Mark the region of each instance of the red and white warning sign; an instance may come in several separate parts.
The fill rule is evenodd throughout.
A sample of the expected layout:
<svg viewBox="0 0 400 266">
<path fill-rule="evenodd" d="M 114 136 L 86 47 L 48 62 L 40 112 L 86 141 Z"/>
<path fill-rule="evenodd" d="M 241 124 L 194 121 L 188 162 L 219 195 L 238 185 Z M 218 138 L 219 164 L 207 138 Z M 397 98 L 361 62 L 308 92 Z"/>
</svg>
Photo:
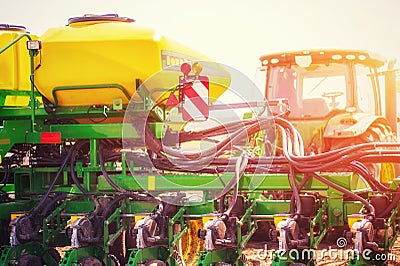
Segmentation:
<svg viewBox="0 0 400 266">
<path fill-rule="evenodd" d="M 190 121 L 194 120 L 196 121 L 203 120 L 207 120 L 209 116 L 209 81 L 208 77 L 204 76 L 196 76 L 193 82 L 187 84 L 183 89 L 183 97 L 182 114 L 182 118 L 186 121 Z"/>
</svg>

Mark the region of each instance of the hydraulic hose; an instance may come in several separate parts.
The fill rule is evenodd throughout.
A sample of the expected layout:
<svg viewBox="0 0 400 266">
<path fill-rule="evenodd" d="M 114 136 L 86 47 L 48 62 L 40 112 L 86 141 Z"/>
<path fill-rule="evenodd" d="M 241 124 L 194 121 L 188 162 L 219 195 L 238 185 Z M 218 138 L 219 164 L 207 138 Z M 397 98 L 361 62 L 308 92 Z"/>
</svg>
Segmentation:
<svg viewBox="0 0 400 266">
<path fill-rule="evenodd" d="M 369 211 L 371 215 L 371 216 L 375 217 L 375 212 L 374 208 L 368 201 L 361 197 L 339 186 L 334 183 L 329 181 L 315 173 L 311 173 L 312 177 L 316 178 L 318 180 L 339 191 L 350 197 L 355 199 L 358 200 L 364 204 Z M 282 126 L 278 126 L 281 130 L 283 138 L 282 137 L 284 156 L 289 160 L 290 164 L 291 164 L 295 165 L 296 163 L 289 152 L 290 142 L 290 140 L 288 140 L 288 136 L 285 130 Z M 296 201 L 298 200 L 298 202 L 296 206 L 301 208 L 300 200 L 297 189 L 294 189 L 293 191 Z M 292 179 L 292 183 L 293 181 L 293 177 Z M 291 174 L 289 177 L 292 176 Z"/>
<path fill-rule="evenodd" d="M 295 178 L 295 173 L 293 167 L 290 167 L 289 180 L 291 182 L 289 182 L 293 192 L 293 196 L 295 200 L 296 206 L 296 212 L 293 211 L 295 210 L 291 210 L 291 214 L 293 214 L 297 215 L 301 214 L 301 202 L 298 187 L 297 189 Z"/>
<path fill-rule="evenodd" d="M 117 191 L 124 194 L 128 192 L 128 191 L 114 183 L 109 176 L 105 168 L 105 164 L 103 156 L 103 148 L 101 143 L 99 146 L 99 155 L 98 153 L 99 159 L 100 167 L 103 175 L 107 182 Z"/>
<path fill-rule="evenodd" d="M 64 160 L 56 174 L 56 175 L 50 184 L 48 189 L 34 209 L 28 216 L 30 218 L 32 218 L 36 212 L 42 208 L 46 200 L 49 196 L 57 181 L 68 161 L 75 149 L 75 145 L 78 143 L 75 143 L 70 149 Z"/>
<path fill-rule="evenodd" d="M 368 210 L 371 216 L 374 217 L 375 217 L 375 209 L 372 204 L 371 204 L 366 200 L 360 196 L 351 192 L 332 182 L 322 177 L 315 173 L 313 173 L 310 175 L 318 180 L 323 183 L 341 192 L 345 195 L 354 199 L 361 202 Z"/>
<path fill-rule="evenodd" d="M 388 188 L 374 178 L 369 170 L 365 165 L 360 162 L 356 161 L 351 161 L 353 162 L 350 162 L 349 168 L 358 174 L 361 179 L 363 179 L 370 185 L 373 190 L 378 191 L 394 191 L 389 188 Z"/>
<path fill-rule="evenodd" d="M 79 149 L 87 142 L 83 142 L 83 140 L 75 149 L 71 156 L 70 165 L 70 171 L 71 177 L 73 181 L 81 192 L 82 192 L 82 194 L 86 196 L 89 195 L 88 191 L 82 186 L 77 177 L 75 171 L 75 158 Z"/>
<path fill-rule="evenodd" d="M 151 201 L 155 200 L 152 197 L 148 197 L 148 195 L 141 195 L 125 189 L 117 185 L 109 176 L 105 168 L 105 163 L 103 155 L 103 147 L 101 143 L 100 142 L 99 149 L 99 155 L 98 153 L 99 158 L 99 162 L 102 173 L 107 182 L 117 191 L 121 193 L 122 193 L 123 197 L 130 197 L 136 200 L 145 201 Z"/>
<path fill-rule="evenodd" d="M 184 152 L 177 150 L 171 148 L 163 145 L 163 150 L 167 155 L 185 159 L 188 161 L 192 161 L 194 159 L 209 157 L 209 156 L 216 157 L 222 154 L 226 150 L 230 147 L 230 144 L 234 142 L 244 138 L 257 132 L 261 129 L 263 125 L 267 123 L 269 124 L 269 120 L 264 119 L 259 121 L 259 123 L 255 123 L 248 126 L 244 130 L 240 128 L 232 133 L 229 137 L 223 140 L 216 145 L 216 147 L 212 147 L 200 152 Z"/>
<path fill-rule="evenodd" d="M 232 179 L 235 180 L 233 195 L 230 205 L 226 211 L 225 212 L 226 215 L 229 216 L 236 203 L 238 194 L 239 179 L 243 174 L 246 168 L 246 167 L 248 160 L 246 155 L 244 154 L 246 153 L 242 153 L 242 154 L 237 161 L 236 164 L 234 176 Z M 227 187 L 226 185 L 225 189 Z M 223 194 L 224 195 L 227 193 Z"/>
<path fill-rule="evenodd" d="M 315 172 L 325 170 L 329 170 L 333 168 L 337 168 L 341 164 L 348 164 L 352 161 L 356 159 L 362 160 L 366 156 L 371 156 L 371 154 L 394 153 L 398 153 L 398 151 L 379 151 L 375 150 L 369 151 L 360 151 L 356 153 L 354 151 L 363 149 L 364 148 L 372 147 L 376 148 L 377 146 L 386 147 L 386 144 L 391 144 L 388 146 L 399 147 L 399 144 L 395 145 L 392 143 L 372 143 L 368 145 L 361 144 L 347 149 L 342 149 L 338 152 L 332 151 L 332 156 L 328 156 L 324 155 L 323 160 L 324 161 L 318 160 L 321 156 L 316 155 L 310 156 L 297 156 L 290 152 L 292 149 L 292 145 L 289 134 L 285 130 L 284 126 L 278 124 L 278 126 L 281 130 L 283 138 L 282 139 L 284 151 L 285 158 L 300 172 Z M 322 162 L 324 164 L 321 166 Z M 298 162 L 303 161 L 305 162 Z"/>
<path fill-rule="evenodd" d="M 36 237 L 39 233 L 40 228 L 41 226 L 41 222 L 36 224 L 32 224 L 34 225 L 32 232 L 26 234 L 22 234 L 21 229 L 22 226 L 24 226 L 24 221 L 23 219 L 29 219 L 30 223 L 34 223 L 33 219 L 30 219 L 28 215 L 27 217 L 22 217 L 22 220 L 17 220 L 20 222 L 16 225 L 18 226 L 17 231 L 17 236 L 19 240 L 23 241 L 27 241 L 31 240 Z M 47 216 L 57 202 L 63 200 L 67 197 L 67 193 L 60 193 L 57 195 L 52 199 L 48 202 L 41 212 L 40 216 L 43 217 Z"/>
<path fill-rule="evenodd" d="M 399 187 L 396 192 L 395 196 L 393 197 L 392 201 L 385 209 L 385 210 L 380 213 L 377 214 L 377 216 L 378 218 L 385 217 L 394 209 L 397 207 L 400 200 L 400 187 Z"/>
<path fill-rule="evenodd" d="M 213 127 L 198 131 L 182 132 L 179 135 L 179 142 L 181 143 L 189 141 L 200 140 L 210 137 L 218 136 L 226 134 L 237 131 L 238 129 L 242 129 L 247 126 L 254 123 L 258 122 L 259 118 L 252 118 L 254 119 L 249 119 L 247 120 L 230 122 L 226 124 Z"/>
<path fill-rule="evenodd" d="M 52 199 L 51 202 L 47 203 L 46 205 L 41 212 L 42 217 L 43 216 L 47 216 L 51 208 L 59 201 L 63 200 L 67 197 L 67 193 L 60 193 Z"/>
<path fill-rule="evenodd" d="M 10 168 L 11 168 L 9 164 L 7 164 L 5 168 L 5 173 L 1 181 L 0 180 L 1 188 L 0 186 L 0 191 L 2 191 L 5 186 L 6 186 L 11 175 L 11 171 Z"/>
</svg>

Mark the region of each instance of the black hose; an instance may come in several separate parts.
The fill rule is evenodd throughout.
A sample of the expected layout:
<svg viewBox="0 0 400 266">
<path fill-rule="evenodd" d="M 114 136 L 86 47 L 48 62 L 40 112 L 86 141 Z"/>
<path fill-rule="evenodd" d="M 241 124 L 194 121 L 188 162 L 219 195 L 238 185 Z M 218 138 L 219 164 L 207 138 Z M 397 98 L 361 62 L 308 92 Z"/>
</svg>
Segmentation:
<svg viewBox="0 0 400 266">
<path fill-rule="evenodd" d="M 3 191 L 4 187 L 6 186 L 11 175 L 11 171 L 10 168 L 11 168 L 9 164 L 7 164 L 5 168 L 5 173 L 1 181 L 0 180 L 0 184 L 2 184 L 0 188 L 0 191 Z"/>
<path fill-rule="evenodd" d="M 52 199 L 51 198 L 51 202 L 47 203 L 46 205 L 41 212 L 42 217 L 43 216 L 47 216 L 51 208 L 59 201 L 63 200 L 67 197 L 67 193 L 60 193 L 57 195 Z"/>
<path fill-rule="evenodd" d="M 278 127 L 281 129 L 283 146 L 284 147 L 283 151 L 285 156 L 290 162 L 289 183 L 292 189 L 294 198 L 296 205 L 296 213 L 299 214 L 301 213 L 301 202 L 299 192 L 296 185 L 294 164 L 293 160 L 290 160 L 290 155 L 288 151 L 291 144 L 290 139 L 287 134 L 288 134 L 285 129 L 281 126 Z M 295 214 L 293 210 L 291 208 L 291 214 Z"/>
<path fill-rule="evenodd" d="M 99 146 L 99 154 L 98 152 L 100 166 L 102 173 L 107 182 L 117 191 L 121 193 L 127 193 L 128 191 L 114 183 L 109 176 L 106 170 L 104 165 L 105 165 L 103 154 L 103 148 L 101 143 Z"/>
<path fill-rule="evenodd" d="M 360 162 L 356 161 L 352 161 L 350 164 L 349 168 L 355 172 L 359 175 L 359 178 L 363 179 L 363 181 L 368 183 L 371 188 L 376 191 L 391 191 L 391 189 L 385 186 L 374 178 L 369 170 L 365 165 Z"/>
<path fill-rule="evenodd" d="M 393 209 L 397 208 L 398 204 L 400 200 L 400 187 L 398 187 L 397 192 L 393 198 L 391 203 L 385 208 L 385 210 L 380 213 L 377 214 L 378 219 L 379 218 L 386 217 Z"/>
<path fill-rule="evenodd" d="M 354 199 L 361 202 L 369 211 L 369 214 L 373 217 L 375 217 L 375 209 L 371 203 L 370 203 L 365 199 L 358 195 L 351 192 L 332 182 L 322 177 L 315 173 L 313 173 L 310 175 L 318 180 L 323 183 L 341 192 L 345 195 Z"/>
<path fill-rule="evenodd" d="M 75 171 L 75 158 L 80 147 L 81 148 L 85 143 L 87 143 L 82 141 L 75 149 L 71 156 L 70 165 L 70 171 L 71 177 L 73 181 L 81 192 L 82 192 L 83 195 L 89 195 L 89 192 L 82 186 L 77 177 Z"/>
<path fill-rule="evenodd" d="M 312 176 L 318 180 L 339 191 L 346 195 L 363 203 L 369 211 L 371 216 L 375 218 L 375 210 L 373 206 L 368 201 L 361 197 L 349 191 L 334 183 L 329 181 L 315 173 L 311 173 Z M 290 145 L 290 140 L 287 139 L 287 135 L 285 130 L 280 124 L 279 127 L 280 128 L 282 133 L 283 149 L 285 157 L 289 160 L 290 163 L 295 165 L 296 163 L 292 157 L 288 149 Z M 336 163 L 338 162 L 334 162 L 334 164 Z"/>
<path fill-rule="evenodd" d="M 56 175 L 50 184 L 48 189 L 45 194 L 46 195 L 43 195 L 39 202 L 34 209 L 29 213 L 28 217 L 31 218 L 35 215 L 38 210 L 42 208 L 46 200 L 49 196 L 52 190 L 57 182 L 58 179 L 72 154 L 74 152 L 76 143 L 70 148 L 70 149 L 63 162 L 59 168 L 56 174 Z"/>
<path fill-rule="evenodd" d="M 226 194 L 222 195 L 219 199 L 219 213 L 222 213 L 220 214 L 224 213 L 225 204 L 225 200 Z"/>
<path fill-rule="evenodd" d="M 184 152 L 180 151 L 164 146 L 163 149 L 168 155 L 177 157 L 182 159 L 186 159 L 187 162 L 193 163 L 195 159 L 200 158 L 202 159 L 208 157 L 214 158 L 222 154 L 225 150 L 229 148 L 231 143 L 233 143 L 238 140 L 242 139 L 260 130 L 264 124 L 270 124 L 270 120 L 260 119 L 259 122 L 245 127 L 245 131 L 242 127 L 232 133 L 229 137 L 221 141 L 214 147 L 212 147 L 200 152 Z"/>
<path fill-rule="evenodd" d="M 228 206 L 228 208 L 225 212 L 226 215 L 229 216 L 236 203 L 238 194 L 239 180 L 244 173 L 248 161 L 247 157 L 243 152 L 242 154 L 237 161 L 235 169 L 235 173 L 233 179 L 235 180 L 234 189 L 234 190 L 231 202 L 230 201 L 230 206 Z"/>
<path fill-rule="evenodd" d="M 17 231 L 17 236 L 19 240 L 26 241 L 32 240 L 34 238 L 38 235 L 41 227 L 41 222 L 43 218 L 43 217 L 47 216 L 56 203 L 66 198 L 67 197 L 67 193 L 60 193 L 57 195 L 48 202 L 41 212 L 40 222 L 35 225 L 31 233 L 23 234 L 21 232 L 21 228 L 19 227 L 24 226 L 19 223 L 23 222 L 23 219 L 29 219 L 31 223 L 34 223 L 33 219 L 31 219 L 28 215 L 27 217 L 23 217 L 22 220 L 17 220 L 20 222 L 16 225 L 18 226 Z"/>
<path fill-rule="evenodd" d="M 296 185 L 295 177 L 295 173 L 293 167 L 290 167 L 289 179 L 289 183 L 291 187 L 293 194 L 292 194 L 294 198 L 294 202 L 296 205 L 296 212 L 294 212 L 294 210 L 290 209 L 291 214 L 301 214 L 301 203 L 299 190 Z M 291 206 L 292 208 L 292 205 Z"/>
</svg>

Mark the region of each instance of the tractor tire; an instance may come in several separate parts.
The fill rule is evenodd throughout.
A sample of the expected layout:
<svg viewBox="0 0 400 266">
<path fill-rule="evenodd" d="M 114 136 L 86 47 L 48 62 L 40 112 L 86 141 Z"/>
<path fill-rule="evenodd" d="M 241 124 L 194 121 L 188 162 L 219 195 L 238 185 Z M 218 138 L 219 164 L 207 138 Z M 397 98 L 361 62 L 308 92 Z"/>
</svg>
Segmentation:
<svg viewBox="0 0 400 266">
<path fill-rule="evenodd" d="M 82 266 L 103 266 L 103 263 L 98 259 L 94 257 L 86 257 L 84 258 L 79 261 L 79 265 Z"/>
<path fill-rule="evenodd" d="M 333 150 L 345 147 L 348 147 L 359 144 L 375 142 L 394 142 L 395 138 L 389 126 L 379 123 L 374 123 L 362 134 L 360 136 L 348 138 L 344 138 L 339 141 L 335 139 L 337 141 L 331 140 L 325 140 L 325 151 Z M 392 181 L 395 177 L 395 169 L 393 163 L 377 163 L 375 164 L 366 164 L 366 165 L 376 180 L 385 183 Z"/>
<path fill-rule="evenodd" d="M 394 137 L 392 132 L 389 127 L 379 123 L 374 123 L 362 134 L 360 136 L 340 139 L 340 141 L 336 141 L 332 140 L 326 141 L 324 150 L 327 151 L 350 146 L 364 143 L 377 142 L 394 142 Z"/>
</svg>

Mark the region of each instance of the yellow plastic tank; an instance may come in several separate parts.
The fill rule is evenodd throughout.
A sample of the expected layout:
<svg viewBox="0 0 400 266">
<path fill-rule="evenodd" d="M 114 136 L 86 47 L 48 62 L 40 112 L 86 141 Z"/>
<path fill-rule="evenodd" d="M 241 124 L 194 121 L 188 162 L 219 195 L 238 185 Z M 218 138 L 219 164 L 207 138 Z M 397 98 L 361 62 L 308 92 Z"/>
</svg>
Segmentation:
<svg viewBox="0 0 400 266">
<path fill-rule="evenodd" d="M 82 17 L 71 18 L 66 26 L 47 30 L 42 37 L 41 63 L 36 72 L 36 84 L 42 94 L 49 100 L 59 106 L 83 106 L 103 104 L 112 104 L 114 100 L 121 98 L 124 104 L 128 103 L 131 96 L 135 94 L 136 88 L 136 79 L 144 81 L 157 72 L 168 69 L 162 72 L 162 78 L 159 84 L 153 83 L 147 89 L 156 93 L 152 93 L 151 97 L 158 102 L 162 102 L 168 94 L 162 93 L 162 89 L 175 87 L 181 74 L 179 66 L 171 67 L 189 60 L 209 60 L 207 57 L 183 45 L 158 35 L 155 31 L 138 25 L 132 19 L 115 15 L 86 15 Z M 221 85 L 210 86 L 210 98 L 217 99 L 228 87 L 230 83 L 230 74 L 220 70 L 218 75 L 210 78 L 211 83 L 217 83 Z"/>
<path fill-rule="evenodd" d="M 26 91 L 30 90 L 30 83 L 29 79 L 30 71 L 30 62 L 29 53 L 26 47 L 26 42 L 28 39 L 24 37 L 16 43 L 0 54 L 0 90 L 15 90 Z M 26 28 L 22 26 L 4 24 L 0 24 L 0 50 L 21 35 L 27 34 Z M 21 96 L 7 95 L 6 99 L 4 104 L 8 106 L 21 105 L 26 105 L 29 101 L 29 97 Z M 34 38 L 36 36 L 30 36 Z"/>
</svg>

